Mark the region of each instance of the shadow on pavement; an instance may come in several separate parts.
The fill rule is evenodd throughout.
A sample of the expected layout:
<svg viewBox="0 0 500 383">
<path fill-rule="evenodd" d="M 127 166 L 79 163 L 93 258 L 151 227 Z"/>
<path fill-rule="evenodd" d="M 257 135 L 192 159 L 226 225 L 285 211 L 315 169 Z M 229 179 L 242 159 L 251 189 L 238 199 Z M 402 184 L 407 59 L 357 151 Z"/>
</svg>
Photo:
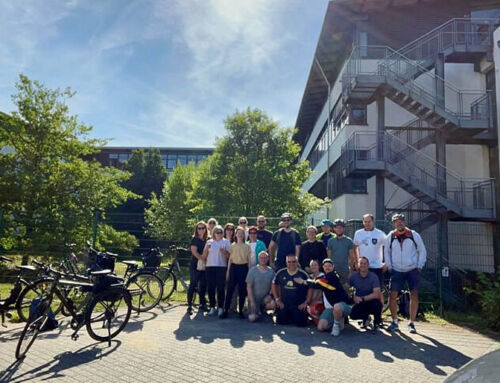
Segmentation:
<svg viewBox="0 0 500 383">
<path fill-rule="evenodd" d="M 270 343 L 277 339 L 296 345 L 299 353 L 305 356 L 311 356 L 315 354 L 314 349 L 320 347 L 341 352 L 351 358 L 357 358 L 362 350 L 370 350 L 375 358 L 381 362 L 392 363 L 395 359 L 419 361 L 429 371 L 433 374 L 445 377 L 446 373 L 440 366 L 457 369 L 472 359 L 471 358 L 431 337 L 421 334 L 415 334 L 410 337 L 401 332 L 391 333 L 380 331 L 376 334 L 358 328 L 352 325 L 347 325 L 339 337 L 332 337 L 329 332 L 320 333 L 313 327 L 300 328 L 292 326 L 285 326 L 275 325 L 269 317 L 262 321 L 253 324 L 234 316 L 228 319 L 220 320 L 216 317 L 205 317 L 201 312 L 193 316 L 184 315 L 174 333 L 178 341 L 185 341 L 192 339 L 198 340 L 202 343 L 209 344 L 218 339 L 227 339 L 233 348 L 242 348 L 246 342 L 262 341 Z"/>
<path fill-rule="evenodd" d="M 63 372 L 68 369 L 103 358 L 117 350 L 122 343 L 118 340 L 111 340 L 111 347 L 107 347 L 107 342 L 100 342 L 86 346 L 74 352 L 66 351 L 55 356 L 51 361 L 36 367 L 12 379 L 11 379 L 17 369 L 22 364 L 22 360 L 11 365 L 8 369 L 1 373 L 0 378 L 1 382 L 7 381 L 14 382 L 22 382 L 40 378 L 44 380 L 56 378 L 64 378 L 65 376 Z M 30 358 L 28 353 L 27 358 Z"/>
<path fill-rule="evenodd" d="M 159 315 L 153 312 L 143 312 L 138 315 L 137 316 L 137 312 L 132 311 L 129 321 L 125 327 L 122 331 L 126 333 L 127 333 L 140 330 L 144 327 L 144 322 L 146 322 L 150 321 L 154 319 Z"/>
</svg>

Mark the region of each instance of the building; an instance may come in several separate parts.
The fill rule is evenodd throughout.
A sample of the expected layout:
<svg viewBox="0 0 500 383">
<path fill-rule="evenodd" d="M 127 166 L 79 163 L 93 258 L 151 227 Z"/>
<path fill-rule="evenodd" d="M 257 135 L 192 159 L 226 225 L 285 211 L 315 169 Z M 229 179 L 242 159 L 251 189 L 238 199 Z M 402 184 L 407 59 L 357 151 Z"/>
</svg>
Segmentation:
<svg viewBox="0 0 500 383">
<path fill-rule="evenodd" d="M 302 188 L 320 197 L 329 196 L 333 201 L 331 209 L 319 212 L 311 219 L 316 222 L 326 216 L 330 218 L 360 219 L 365 212 L 373 212 L 380 225 L 394 212 L 405 212 L 410 227 L 422 233 L 429 249 L 429 270 L 445 277 L 455 270 L 472 270 L 493 272 L 500 263 L 499 195 L 498 104 L 496 88 L 500 78 L 495 69 L 500 67 L 500 1 L 483 0 L 331 0 L 328 6 L 296 121 L 298 131 L 293 138 L 302 145 L 301 160 L 308 160 L 313 172 Z"/>
<path fill-rule="evenodd" d="M 177 163 L 184 165 L 192 162 L 196 164 L 205 159 L 209 155 L 213 153 L 214 148 L 171 148 L 159 147 L 160 153 L 162 159 L 162 163 L 167 169 L 168 174 L 170 174 Z M 118 168 L 122 168 L 124 163 L 129 159 L 133 151 L 142 149 L 145 150 L 150 149 L 146 147 L 104 147 L 94 158 L 104 166 L 113 166 Z"/>
</svg>

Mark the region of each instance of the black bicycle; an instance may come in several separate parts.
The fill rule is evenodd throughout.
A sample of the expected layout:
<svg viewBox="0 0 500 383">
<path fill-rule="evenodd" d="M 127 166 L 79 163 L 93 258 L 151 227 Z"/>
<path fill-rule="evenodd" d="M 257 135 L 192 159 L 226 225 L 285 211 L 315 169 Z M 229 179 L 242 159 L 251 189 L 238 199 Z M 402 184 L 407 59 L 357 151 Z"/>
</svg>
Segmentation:
<svg viewBox="0 0 500 383">
<path fill-rule="evenodd" d="M 52 329 L 54 325 L 55 317 L 51 309 L 51 304 L 56 296 L 72 317 L 70 325 L 74 331 L 71 337 L 74 341 L 78 339 L 78 331 L 84 326 L 92 339 L 109 342 L 121 332 L 128 322 L 132 308 L 130 295 L 122 279 L 112 275 L 110 270 L 94 271 L 89 274 L 94 283 L 76 281 L 72 279 L 65 279 L 66 275 L 53 269 L 49 266 L 44 266 L 47 273 L 47 282 L 49 286 L 32 304 L 30 315 L 18 341 L 15 354 L 17 359 L 24 358 L 40 332 Z M 85 303 L 82 310 L 77 310 L 71 300 L 67 299 L 63 287 L 66 286 L 76 287 L 87 293 Z"/>
<path fill-rule="evenodd" d="M 175 247 L 170 250 L 175 251 L 175 256 L 171 263 L 164 267 L 157 267 L 156 273 L 163 282 L 163 302 L 170 298 L 174 291 L 180 291 L 178 288 L 178 281 L 185 291 L 187 291 L 189 287 L 188 283 L 184 280 L 182 270 L 178 259 L 187 260 L 185 259 L 191 260 L 191 252 L 185 248 Z"/>
</svg>

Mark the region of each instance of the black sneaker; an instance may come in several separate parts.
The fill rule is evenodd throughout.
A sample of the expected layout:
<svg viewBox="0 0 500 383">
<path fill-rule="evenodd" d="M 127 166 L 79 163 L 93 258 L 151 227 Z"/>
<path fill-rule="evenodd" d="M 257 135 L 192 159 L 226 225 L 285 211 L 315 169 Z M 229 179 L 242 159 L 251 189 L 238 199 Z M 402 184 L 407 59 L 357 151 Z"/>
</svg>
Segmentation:
<svg viewBox="0 0 500 383">
<path fill-rule="evenodd" d="M 408 331 L 412 334 L 416 334 L 417 332 L 415 326 L 413 322 L 410 322 L 408 325 Z"/>
<path fill-rule="evenodd" d="M 238 315 L 240 319 L 245 319 L 245 316 L 243 312 L 238 312 Z"/>
<path fill-rule="evenodd" d="M 193 313 L 192 307 L 190 306 L 188 306 L 187 310 L 187 314 L 190 315 L 194 314 Z"/>
</svg>

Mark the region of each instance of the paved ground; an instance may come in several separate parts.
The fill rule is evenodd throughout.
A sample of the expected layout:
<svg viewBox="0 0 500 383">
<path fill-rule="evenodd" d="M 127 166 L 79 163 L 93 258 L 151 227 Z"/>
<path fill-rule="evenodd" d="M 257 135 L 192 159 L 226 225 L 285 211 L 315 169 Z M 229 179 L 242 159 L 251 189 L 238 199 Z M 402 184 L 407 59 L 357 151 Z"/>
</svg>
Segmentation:
<svg viewBox="0 0 500 383">
<path fill-rule="evenodd" d="M 200 314 L 190 317 L 185 315 L 185 306 L 160 308 L 137 317 L 133 315 L 127 327 L 110 346 L 94 342 L 83 329 L 79 340 L 75 342 L 70 339 L 71 330 L 64 327 L 53 332 L 41 334 L 22 363 L 14 363 L 14 351 L 21 326 L 12 324 L 0 334 L 0 382 L 48 381 L 75 382 L 234 382 L 254 382 L 258 381 L 281 382 L 315 381 L 378 382 L 438 382 L 469 361 L 499 347 L 500 343 L 489 338 L 455 326 L 424 323 L 418 325 L 419 335 L 410 335 L 405 331 L 392 335 L 385 333 L 373 335 L 348 325 L 339 338 L 309 330 L 264 323 L 251 324 L 235 317 L 222 321 L 215 318 L 205 318 Z"/>
</svg>

